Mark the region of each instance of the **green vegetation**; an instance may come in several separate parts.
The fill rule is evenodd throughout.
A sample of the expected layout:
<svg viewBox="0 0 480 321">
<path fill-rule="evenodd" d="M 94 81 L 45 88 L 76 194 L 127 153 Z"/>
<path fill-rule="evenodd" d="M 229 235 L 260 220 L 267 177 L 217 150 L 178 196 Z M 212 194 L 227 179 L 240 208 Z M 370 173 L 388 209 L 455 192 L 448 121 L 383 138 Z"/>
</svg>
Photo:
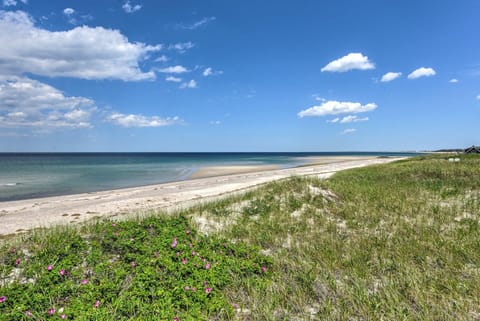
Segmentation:
<svg viewBox="0 0 480 321">
<path fill-rule="evenodd" d="M 480 156 L 461 154 L 459 162 L 448 162 L 448 155 L 418 157 L 389 164 L 344 171 L 325 181 L 314 178 L 294 178 L 265 185 L 251 192 L 195 207 L 172 216 L 156 213 L 152 217 L 121 222 L 102 221 L 83 226 L 79 229 L 61 228 L 27 235 L 7 241 L 0 250 L 0 320 L 53 320 L 65 315 L 67 319 L 86 320 L 248 320 L 480 320 Z M 49 310 L 54 307 L 56 312 L 50 317 Z"/>
</svg>

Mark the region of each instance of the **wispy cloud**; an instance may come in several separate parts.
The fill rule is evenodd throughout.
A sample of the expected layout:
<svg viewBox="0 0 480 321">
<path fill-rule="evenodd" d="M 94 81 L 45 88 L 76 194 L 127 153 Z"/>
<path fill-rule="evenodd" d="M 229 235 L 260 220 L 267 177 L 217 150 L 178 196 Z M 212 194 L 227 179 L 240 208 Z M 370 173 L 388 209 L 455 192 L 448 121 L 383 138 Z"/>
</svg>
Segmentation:
<svg viewBox="0 0 480 321">
<path fill-rule="evenodd" d="M 122 9 L 127 13 L 133 13 L 140 10 L 142 7 L 142 5 L 138 4 L 133 5 L 129 2 L 131 1 L 127 1 L 122 5 Z"/>
<path fill-rule="evenodd" d="M 197 88 L 197 82 L 194 80 L 190 80 L 190 81 L 182 83 L 179 88 L 182 89 L 190 88 L 194 89 L 192 88 Z"/>
<path fill-rule="evenodd" d="M 349 128 L 344 130 L 340 133 L 343 135 L 355 133 L 357 130 L 353 128 Z"/>
<path fill-rule="evenodd" d="M 449 82 L 452 83 L 457 83 L 460 81 L 458 79 L 452 78 L 454 79 L 450 79 Z"/>
<path fill-rule="evenodd" d="M 373 62 L 369 61 L 368 57 L 363 55 L 362 53 L 349 53 L 349 54 L 336 60 L 332 61 L 325 66 L 320 70 L 323 72 L 346 72 L 352 70 L 364 70 L 375 69 L 375 66 Z"/>
<path fill-rule="evenodd" d="M 7 7 L 10 6 L 16 6 L 18 3 L 18 1 L 14 0 L 3 0 L 3 6 Z M 28 4 L 28 1 L 26 0 L 21 0 L 19 1 L 25 4 Z"/>
<path fill-rule="evenodd" d="M 162 118 L 158 116 L 150 116 L 150 117 L 139 114 L 124 114 L 116 112 L 107 116 L 105 120 L 116 125 L 129 128 L 134 127 L 161 127 L 179 124 L 183 122 L 180 118 L 176 116 L 174 117 Z"/>
<path fill-rule="evenodd" d="M 480 95 L 477 95 L 476 99 L 480 101 Z"/>
<path fill-rule="evenodd" d="M 163 55 L 162 55 L 158 57 L 153 61 L 158 62 L 167 62 L 169 60 L 167 56 Z"/>
<path fill-rule="evenodd" d="M 218 125 L 222 124 L 222 122 L 218 120 L 214 120 L 216 121 L 210 121 L 209 123 L 212 125 Z"/>
<path fill-rule="evenodd" d="M 204 69 L 203 73 L 202 73 L 204 77 L 206 77 L 214 75 L 219 75 L 223 74 L 223 71 L 219 70 L 214 70 L 210 67 L 206 67 L 208 68 Z"/>
<path fill-rule="evenodd" d="M 192 42 L 184 42 L 186 43 L 182 43 L 170 44 L 168 47 L 169 50 L 174 50 L 180 53 L 184 53 L 195 46 Z"/>
<path fill-rule="evenodd" d="M 205 17 L 202 19 L 194 22 L 190 24 L 179 24 L 176 26 L 180 29 L 194 30 L 201 27 L 206 25 L 211 22 L 216 20 L 216 17 L 212 17 L 214 16 L 210 17 Z"/>
<path fill-rule="evenodd" d="M 436 71 L 434 69 L 430 68 L 420 67 L 422 68 L 419 68 L 410 73 L 407 77 L 409 79 L 416 79 L 422 77 L 428 77 L 436 75 Z"/>
<path fill-rule="evenodd" d="M 400 72 L 389 72 L 385 74 L 384 74 L 381 79 L 380 81 L 383 82 L 389 82 L 394 80 L 400 77 L 403 74 Z"/>
<path fill-rule="evenodd" d="M 77 27 L 68 31 L 53 32 L 34 26 L 33 20 L 27 13 L 20 11 L 0 11 L 0 43 L 10 44 L 0 50 L 0 74 L 20 75 L 26 73 L 50 77 L 69 77 L 85 79 L 118 79 L 129 81 L 151 80 L 155 78 L 155 73 L 151 71 L 144 72 L 140 68 L 140 61 L 147 59 L 149 52 L 155 52 L 161 49 L 160 45 L 153 46 L 138 42 L 132 43 L 122 34 L 118 30 L 106 29 L 102 27 L 91 28 L 87 26 Z"/>
<path fill-rule="evenodd" d="M 340 123 L 344 124 L 345 123 L 361 122 L 368 121 L 369 119 L 368 117 L 360 118 L 358 116 L 354 115 L 348 115 L 350 116 L 345 116 L 341 121 L 340 119 Z"/>
<path fill-rule="evenodd" d="M 168 76 L 164 79 L 169 82 L 173 82 L 178 83 L 182 81 L 182 78 L 180 78 L 172 76 Z"/>
<path fill-rule="evenodd" d="M 177 66 L 171 66 L 164 68 L 158 69 L 159 72 L 164 73 L 168 73 L 177 74 L 186 73 L 190 71 L 186 68 L 180 65 L 175 65 Z"/>
<path fill-rule="evenodd" d="M 319 116 L 333 115 L 349 113 L 361 113 L 371 111 L 377 108 L 377 105 L 374 103 L 370 103 L 363 105 L 358 102 L 348 102 L 330 101 L 326 101 L 320 105 L 311 107 L 298 113 L 298 116 L 302 118 L 304 117 Z"/>
</svg>

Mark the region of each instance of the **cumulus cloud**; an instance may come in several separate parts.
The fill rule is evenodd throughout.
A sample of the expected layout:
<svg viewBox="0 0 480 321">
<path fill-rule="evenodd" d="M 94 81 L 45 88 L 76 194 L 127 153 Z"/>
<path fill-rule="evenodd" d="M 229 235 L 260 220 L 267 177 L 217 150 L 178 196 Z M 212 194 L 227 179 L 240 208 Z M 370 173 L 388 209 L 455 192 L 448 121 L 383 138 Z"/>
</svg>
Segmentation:
<svg viewBox="0 0 480 321">
<path fill-rule="evenodd" d="M 178 116 L 173 117 L 163 118 L 156 116 L 152 116 L 148 117 L 140 114 L 124 114 L 115 112 L 107 116 L 106 121 L 110 122 L 116 125 L 124 127 L 160 127 L 178 124 L 183 122 Z"/>
<path fill-rule="evenodd" d="M 407 77 L 409 79 L 416 79 L 422 77 L 427 77 L 436 75 L 436 71 L 434 69 L 430 68 L 420 67 L 422 68 L 419 68 L 410 73 Z"/>
<path fill-rule="evenodd" d="M 336 60 L 332 61 L 325 66 L 320 70 L 323 72 L 345 72 L 356 69 L 359 70 L 364 70 L 375 69 L 375 65 L 370 61 L 367 56 L 365 56 L 361 53 L 350 53 L 343 57 Z"/>
<path fill-rule="evenodd" d="M 302 118 L 304 117 L 334 115 L 348 113 L 359 113 L 371 111 L 377 108 L 377 105 L 374 103 L 370 103 L 363 105 L 358 102 L 349 102 L 329 101 L 325 101 L 320 105 L 311 107 L 298 113 L 298 116 Z"/>
<path fill-rule="evenodd" d="M 206 77 L 214 75 L 219 75 L 223 74 L 223 71 L 219 70 L 215 70 L 215 72 L 211 67 L 207 67 L 203 72 L 204 73 L 202 73 L 204 77 Z"/>
<path fill-rule="evenodd" d="M 150 80 L 155 78 L 155 73 L 151 71 L 145 72 L 140 69 L 139 62 L 145 59 L 149 53 L 161 50 L 161 45 L 152 46 L 141 43 L 132 43 L 117 30 L 107 29 L 100 27 L 93 28 L 86 26 L 79 27 L 66 31 L 59 31 L 53 32 L 36 27 L 33 20 L 27 13 L 20 11 L 0 11 L 0 43 L 10 44 L 0 49 L 0 73 L 17 75 L 27 73 L 51 77 L 61 76 L 88 79 L 118 79 L 129 81 Z"/>
<path fill-rule="evenodd" d="M 168 76 L 164 79 L 169 82 L 173 82 L 178 83 L 182 81 L 182 78 L 180 78 L 172 76 Z"/>
<path fill-rule="evenodd" d="M 0 76 L 0 122 L 0 127 L 18 128 L 23 127 L 36 127 L 45 129 L 66 128 L 80 128 L 91 127 L 90 120 L 92 115 L 97 109 L 94 103 L 91 99 L 81 97 L 67 96 L 57 89 L 41 82 L 24 77 L 12 76 Z"/>
<path fill-rule="evenodd" d="M 449 82 L 452 83 L 457 83 L 460 81 L 458 79 L 452 78 L 454 79 L 450 79 Z"/>
<path fill-rule="evenodd" d="M 211 16 L 213 17 L 205 17 L 202 19 L 193 23 L 189 24 L 180 24 L 179 23 L 178 28 L 183 29 L 193 30 L 203 26 L 217 19 L 216 18 L 216 17 Z"/>
<path fill-rule="evenodd" d="M 182 43 L 170 44 L 168 47 L 169 50 L 174 50 L 180 53 L 183 53 L 192 48 L 195 46 L 192 42 L 184 42 L 186 43 Z"/>
<path fill-rule="evenodd" d="M 142 7 L 143 6 L 138 4 L 132 5 L 131 4 L 129 0 L 122 5 L 122 9 L 127 13 L 133 13 L 140 10 Z"/>
<path fill-rule="evenodd" d="M 64 14 L 68 16 L 73 14 L 75 11 L 74 9 L 70 8 L 65 8 L 63 11 Z"/>
<path fill-rule="evenodd" d="M 191 88 L 197 88 L 197 82 L 194 80 L 190 80 L 189 82 L 185 82 L 180 85 L 181 90 L 182 89 Z"/>
<path fill-rule="evenodd" d="M 381 79 L 381 82 L 389 82 L 394 80 L 400 77 L 403 74 L 400 72 L 389 72 L 385 74 L 384 74 Z"/>
<path fill-rule="evenodd" d="M 158 71 L 164 73 L 168 73 L 179 74 L 188 72 L 190 71 L 186 68 L 180 65 L 175 65 L 177 66 L 171 66 L 164 68 L 158 69 Z"/>
<path fill-rule="evenodd" d="M 344 130 L 340 133 L 343 135 L 347 134 L 351 134 L 357 131 L 355 130 L 357 129 L 349 128 Z"/>
</svg>

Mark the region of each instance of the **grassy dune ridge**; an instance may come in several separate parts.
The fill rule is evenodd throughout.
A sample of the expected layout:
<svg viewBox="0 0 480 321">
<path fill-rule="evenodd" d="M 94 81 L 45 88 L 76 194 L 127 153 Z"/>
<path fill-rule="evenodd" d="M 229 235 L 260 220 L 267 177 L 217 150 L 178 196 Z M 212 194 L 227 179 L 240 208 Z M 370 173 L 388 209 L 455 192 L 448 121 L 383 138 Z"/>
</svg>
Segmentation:
<svg viewBox="0 0 480 321">
<path fill-rule="evenodd" d="M 284 320 L 480 320 L 480 243 L 479 230 L 480 208 L 480 156 L 461 155 L 460 162 L 449 162 L 446 155 L 418 157 L 393 163 L 343 171 L 326 180 L 298 177 L 267 184 L 247 193 L 192 208 L 169 216 L 154 212 L 150 217 L 121 222 L 99 221 L 76 228 L 59 228 L 30 234 L 4 242 L 0 250 L 0 320 L 76 319 L 81 320 Z"/>
</svg>

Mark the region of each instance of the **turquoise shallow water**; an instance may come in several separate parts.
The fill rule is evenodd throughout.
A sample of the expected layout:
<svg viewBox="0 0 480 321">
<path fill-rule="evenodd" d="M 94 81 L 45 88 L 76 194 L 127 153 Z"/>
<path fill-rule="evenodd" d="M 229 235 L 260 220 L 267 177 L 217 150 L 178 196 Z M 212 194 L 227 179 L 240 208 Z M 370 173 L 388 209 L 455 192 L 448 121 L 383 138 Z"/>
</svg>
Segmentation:
<svg viewBox="0 0 480 321">
<path fill-rule="evenodd" d="M 360 153 L 355 153 L 0 153 L 0 201 L 17 200 L 22 199 L 89 192 L 147 185 L 188 179 L 199 167 L 221 165 L 278 165 L 282 167 L 293 167 L 305 163 L 304 157 L 310 156 L 368 155 L 383 156 L 414 155 L 407 153 Z"/>
</svg>

